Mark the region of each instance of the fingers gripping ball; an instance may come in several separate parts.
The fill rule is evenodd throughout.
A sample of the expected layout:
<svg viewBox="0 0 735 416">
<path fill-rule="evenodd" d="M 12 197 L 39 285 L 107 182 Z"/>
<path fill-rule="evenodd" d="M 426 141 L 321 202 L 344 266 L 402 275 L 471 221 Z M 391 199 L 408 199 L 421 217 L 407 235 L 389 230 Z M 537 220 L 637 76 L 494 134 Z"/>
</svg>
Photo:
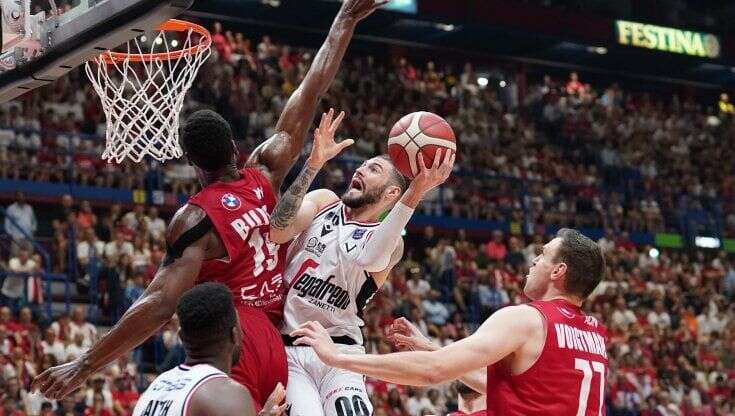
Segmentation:
<svg viewBox="0 0 735 416">
<path fill-rule="evenodd" d="M 428 112 L 414 112 L 403 117 L 393 126 L 389 134 L 388 147 L 388 152 L 393 162 L 401 173 L 409 179 L 413 179 L 419 173 L 418 154 L 422 154 L 426 167 L 432 165 L 436 151 L 443 148 L 456 152 L 456 141 L 454 133 L 451 127 L 441 116 Z"/>
</svg>

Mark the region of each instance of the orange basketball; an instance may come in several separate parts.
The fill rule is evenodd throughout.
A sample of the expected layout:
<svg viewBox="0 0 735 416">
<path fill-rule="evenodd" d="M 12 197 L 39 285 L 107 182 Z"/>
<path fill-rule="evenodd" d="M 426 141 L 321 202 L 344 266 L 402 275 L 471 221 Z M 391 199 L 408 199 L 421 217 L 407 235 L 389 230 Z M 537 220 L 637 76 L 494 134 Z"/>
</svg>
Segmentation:
<svg viewBox="0 0 735 416">
<path fill-rule="evenodd" d="M 441 116 L 428 112 L 414 112 L 401 118 L 390 130 L 388 144 L 388 153 L 393 162 L 401 173 L 409 179 L 415 178 L 419 171 L 418 158 L 420 154 L 424 159 L 424 163 L 428 168 L 432 165 L 436 151 L 443 148 L 456 152 L 456 141 L 454 133 L 451 127 Z"/>
</svg>

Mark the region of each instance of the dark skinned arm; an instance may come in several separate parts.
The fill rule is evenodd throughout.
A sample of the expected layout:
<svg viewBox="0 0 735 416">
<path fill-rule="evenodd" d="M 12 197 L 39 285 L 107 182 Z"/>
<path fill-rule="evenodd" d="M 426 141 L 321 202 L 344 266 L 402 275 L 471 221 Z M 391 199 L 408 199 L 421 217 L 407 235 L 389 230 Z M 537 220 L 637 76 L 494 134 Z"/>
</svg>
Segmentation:
<svg viewBox="0 0 735 416">
<path fill-rule="evenodd" d="M 140 344 L 152 335 L 172 317 L 179 299 L 183 293 L 194 285 L 206 253 L 208 240 L 213 233 L 210 232 L 187 247 L 180 258 L 174 259 L 169 263 L 165 262 L 158 271 L 153 280 L 144 293 L 126 312 L 117 324 L 93 345 L 91 349 L 74 361 L 47 369 L 33 381 L 32 389 L 38 389 L 49 399 L 61 399 L 75 390 L 92 374 Z M 167 231 L 166 240 L 170 246 L 185 232 L 193 227 L 205 217 L 205 212 L 196 206 L 188 205 L 177 212 Z"/>
<path fill-rule="evenodd" d="M 345 0 L 332 25 L 326 40 L 314 58 L 313 62 L 304 79 L 288 100 L 276 125 L 276 133 L 253 151 L 246 163 L 247 166 L 261 166 L 269 178 L 274 191 L 278 192 L 285 177 L 296 162 L 303 147 L 306 134 L 314 119 L 320 100 L 327 91 L 337 73 L 357 23 L 388 1 L 386 0 Z"/>
</svg>

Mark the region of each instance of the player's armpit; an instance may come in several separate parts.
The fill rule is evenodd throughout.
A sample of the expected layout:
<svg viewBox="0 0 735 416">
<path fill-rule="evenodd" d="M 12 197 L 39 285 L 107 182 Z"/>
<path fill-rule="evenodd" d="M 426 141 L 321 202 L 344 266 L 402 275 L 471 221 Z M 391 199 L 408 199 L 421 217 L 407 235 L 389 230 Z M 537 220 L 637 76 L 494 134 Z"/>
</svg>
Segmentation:
<svg viewBox="0 0 735 416">
<path fill-rule="evenodd" d="M 224 377 L 218 377 L 206 382 L 200 387 L 196 391 L 189 404 L 188 414 L 195 416 L 201 415 L 214 416 L 229 416 L 233 415 L 244 416 L 256 416 L 256 410 L 252 397 L 246 388 L 231 379 Z"/>
<path fill-rule="evenodd" d="M 269 239 L 273 242 L 279 244 L 286 243 L 305 230 L 309 227 L 316 216 L 325 208 L 339 199 L 335 193 L 326 189 L 319 189 L 306 194 L 299 207 L 294 207 L 297 211 L 291 223 L 284 228 L 280 228 L 272 218 L 279 215 L 279 211 L 278 206 L 271 217 L 271 228 L 269 234 Z M 283 199 L 277 204 L 280 206 L 284 203 L 289 203 Z"/>
</svg>

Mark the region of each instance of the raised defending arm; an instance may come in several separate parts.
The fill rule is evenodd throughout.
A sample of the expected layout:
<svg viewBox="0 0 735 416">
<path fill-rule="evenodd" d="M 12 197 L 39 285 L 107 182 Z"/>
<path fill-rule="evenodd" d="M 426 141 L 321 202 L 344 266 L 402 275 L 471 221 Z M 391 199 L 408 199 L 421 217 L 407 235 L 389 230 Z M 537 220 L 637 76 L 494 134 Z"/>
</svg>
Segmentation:
<svg viewBox="0 0 735 416">
<path fill-rule="evenodd" d="M 269 175 L 275 192 L 279 190 L 283 180 L 296 161 L 302 149 L 306 134 L 313 120 L 320 100 L 328 89 L 337 73 L 357 23 L 369 15 L 389 0 L 345 0 L 332 25 L 326 40 L 316 55 L 312 64 L 304 79 L 288 100 L 276 125 L 276 134 L 255 149 L 248 160 L 247 165 L 262 165 Z"/>
</svg>

